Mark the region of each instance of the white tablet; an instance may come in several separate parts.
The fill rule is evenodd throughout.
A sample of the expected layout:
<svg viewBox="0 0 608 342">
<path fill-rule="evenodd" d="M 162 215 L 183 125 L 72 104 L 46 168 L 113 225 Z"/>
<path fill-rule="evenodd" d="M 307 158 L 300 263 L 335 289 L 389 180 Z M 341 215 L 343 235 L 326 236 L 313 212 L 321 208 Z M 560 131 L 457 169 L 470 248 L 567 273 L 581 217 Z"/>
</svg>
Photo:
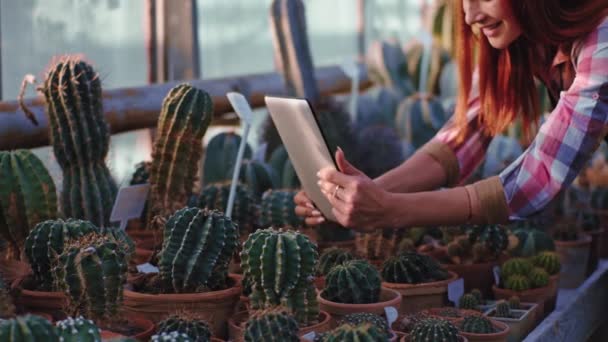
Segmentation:
<svg viewBox="0 0 608 342">
<path fill-rule="evenodd" d="M 302 99 L 266 96 L 265 101 L 267 108 L 280 136 L 304 190 L 316 206 L 328 220 L 337 221 L 332 212 L 332 206 L 320 189 L 317 183 L 318 181 L 317 172 L 323 168 L 330 167 L 337 169 L 334 157 L 330 152 L 323 134 L 309 101 Z"/>
</svg>

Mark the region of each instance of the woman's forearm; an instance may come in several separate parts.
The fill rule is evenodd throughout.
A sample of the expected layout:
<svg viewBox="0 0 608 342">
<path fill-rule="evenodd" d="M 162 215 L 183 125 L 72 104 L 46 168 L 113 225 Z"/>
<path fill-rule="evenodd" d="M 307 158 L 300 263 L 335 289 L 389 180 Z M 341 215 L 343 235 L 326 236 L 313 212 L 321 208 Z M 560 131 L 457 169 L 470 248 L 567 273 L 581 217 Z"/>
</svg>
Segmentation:
<svg viewBox="0 0 608 342">
<path fill-rule="evenodd" d="M 401 193 L 408 193 L 435 190 L 442 186 L 446 185 L 446 172 L 441 164 L 428 154 L 419 152 L 414 154 L 413 156 L 396 168 L 375 179 L 374 182 L 388 192 Z"/>
</svg>

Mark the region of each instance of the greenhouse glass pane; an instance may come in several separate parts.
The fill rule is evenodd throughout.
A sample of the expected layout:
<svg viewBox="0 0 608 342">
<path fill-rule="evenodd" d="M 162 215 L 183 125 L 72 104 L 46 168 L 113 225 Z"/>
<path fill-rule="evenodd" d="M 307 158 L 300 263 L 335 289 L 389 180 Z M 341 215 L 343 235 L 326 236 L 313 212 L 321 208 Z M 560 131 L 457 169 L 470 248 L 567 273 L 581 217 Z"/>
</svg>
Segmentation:
<svg viewBox="0 0 608 342">
<path fill-rule="evenodd" d="M 421 16 L 421 7 L 425 0 L 366 0 L 366 33 L 365 31 L 366 43 L 369 46 L 370 41 L 394 38 L 403 43 L 406 43 L 420 34 L 420 29 L 423 24 Z M 425 1 L 430 4 L 433 1 Z"/>
</svg>

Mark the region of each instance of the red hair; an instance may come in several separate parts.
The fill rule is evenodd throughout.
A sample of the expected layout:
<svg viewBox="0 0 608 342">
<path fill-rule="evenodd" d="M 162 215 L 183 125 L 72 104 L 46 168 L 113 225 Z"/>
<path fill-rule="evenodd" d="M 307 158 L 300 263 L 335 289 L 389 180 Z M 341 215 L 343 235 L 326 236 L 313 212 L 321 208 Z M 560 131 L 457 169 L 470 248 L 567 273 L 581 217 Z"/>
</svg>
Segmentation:
<svg viewBox="0 0 608 342">
<path fill-rule="evenodd" d="M 503 131 L 519 114 L 522 118 L 524 135 L 529 137 L 535 126 L 539 108 L 538 95 L 533 76 L 548 63 L 538 55 L 537 46 L 547 47 L 548 53 L 555 53 L 560 45 L 568 47 L 577 39 L 583 38 L 597 27 L 607 14 L 608 0 L 511 0 L 510 3 L 515 17 L 521 26 L 523 34 L 507 48 L 500 50 L 493 48 L 483 34 L 476 36 L 466 22 L 463 7 L 463 0 L 453 0 L 455 4 L 456 26 L 456 57 L 459 69 L 459 91 L 455 115 L 457 124 L 461 127 L 459 141 L 463 140 L 467 133 L 466 116 L 472 84 L 473 71 L 477 66 L 479 73 L 479 86 L 481 109 L 478 119 L 486 134 L 494 136 Z"/>
</svg>

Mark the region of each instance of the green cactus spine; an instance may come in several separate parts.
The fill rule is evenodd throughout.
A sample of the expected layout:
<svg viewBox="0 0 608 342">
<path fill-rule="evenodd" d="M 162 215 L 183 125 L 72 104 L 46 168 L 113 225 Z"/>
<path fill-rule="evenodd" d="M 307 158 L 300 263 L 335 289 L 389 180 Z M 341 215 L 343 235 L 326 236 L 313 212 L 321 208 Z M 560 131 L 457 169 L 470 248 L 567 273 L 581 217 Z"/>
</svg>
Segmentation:
<svg viewBox="0 0 608 342">
<path fill-rule="evenodd" d="M 537 267 L 541 267 L 550 274 L 548 275 L 554 275 L 559 273 L 561 266 L 558 255 L 554 252 L 545 251 L 540 253 L 532 258 L 532 263 Z"/>
<path fill-rule="evenodd" d="M 509 298 L 509 305 L 511 309 L 515 310 L 519 310 L 520 308 L 520 298 L 517 296 L 513 296 Z"/>
<path fill-rule="evenodd" d="M 426 318 L 416 323 L 413 328 L 410 334 L 412 342 L 426 342 L 431 341 L 454 342 L 459 341 L 459 337 L 457 327 L 445 320 L 434 318 Z"/>
<path fill-rule="evenodd" d="M 148 217 L 147 221 L 149 226 L 156 215 L 166 217 L 186 206 L 192 192 L 202 154 L 202 139 L 211 121 L 213 113 L 213 106 L 210 94 L 186 84 L 181 84 L 171 89 L 164 99 L 157 127 L 157 136 L 152 155 L 152 162 L 149 181 L 150 185 Z"/>
<path fill-rule="evenodd" d="M 210 327 L 205 321 L 183 317 L 179 315 L 173 315 L 166 318 L 158 324 L 157 334 L 168 333 L 175 331 L 188 335 L 193 341 L 210 341 L 211 335 Z"/>
<path fill-rule="evenodd" d="M 0 322 L 0 341 L 14 342 L 27 341 L 40 341 L 59 342 L 59 338 L 54 326 L 44 318 L 30 314 L 18 317 L 8 320 Z"/>
<path fill-rule="evenodd" d="M 342 263 L 348 261 L 355 259 L 353 255 L 349 251 L 335 247 L 330 248 L 325 250 L 320 257 L 317 267 L 317 274 L 322 276 L 326 276 L 333 267 Z"/>
<path fill-rule="evenodd" d="M 506 289 L 512 290 L 518 292 L 524 291 L 529 289 L 532 287 L 531 286 L 530 282 L 526 276 L 519 275 L 515 274 L 507 278 L 506 279 L 504 283 Z"/>
<path fill-rule="evenodd" d="M 254 312 L 246 323 L 244 335 L 244 341 L 251 342 L 282 341 L 288 342 L 292 341 L 295 342 L 300 341 L 298 334 L 299 329 L 297 320 L 288 313 L 288 311 L 280 308 L 275 308 L 267 310 Z"/>
<path fill-rule="evenodd" d="M 351 324 L 349 325 L 357 326 L 368 323 L 373 325 L 377 328 L 379 328 L 382 332 L 388 336 L 390 333 L 390 329 L 388 323 L 386 319 L 376 314 L 370 313 L 354 313 L 346 315 L 342 318 L 338 324 L 338 326 L 345 324 Z"/>
<path fill-rule="evenodd" d="M 106 236 L 111 239 L 115 241 L 122 250 L 128 259 L 135 253 L 135 243 L 131 238 L 126 232 L 126 231 L 119 228 L 111 227 L 106 227 L 99 230 L 100 234 Z"/>
<path fill-rule="evenodd" d="M 196 341 L 188 336 L 187 334 L 181 333 L 177 331 L 172 331 L 174 332 L 163 332 L 152 336 L 150 340 L 152 342 L 192 342 Z"/>
<path fill-rule="evenodd" d="M 117 191 L 117 187 L 105 162 L 109 147 L 110 135 L 102 106 L 102 90 L 100 78 L 91 65 L 77 58 L 67 56 L 52 66 L 45 80 L 43 90 L 45 96 L 50 128 L 50 138 L 55 156 L 63 172 L 63 188 L 61 196 L 61 208 L 64 216 L 74 218 L 87 220 L 99 227 L 110 226 L 109 219 Z"/>
<path fill-rule="evenodd" d="M 532 263 L 528 260 L 523 258 L 512 258 L 507 261 L 502 265 L 501 270 L 501 277 L 508 278 L 513 275 L 518 275 L 527 276 L 531 272 L 533 267 Z"/>
<path fill-rule="evenodd" d="M 462 325 L 462 331 L 467 333 L 482 334 L 491 334 L 495 332 L 494 325 L 493 327 L 492 321 L 485 317 L 481 316 L 471 315 L 473 316 L 468 316 L 464 318 Z"/>
<path fill-rule="evenodd" d="M 278 182 L 277 177 L 270 165 L 256 160 L 243 160 L 242 163 L 239 176 L 239 181 L 247 185 L 255 195 L 257 198 L 261 198 L 262 194 L 267 190 L 275 188 L 278 186 Z M 226 176 L 231 179 L 234 169 L 230 169 Z"/>
<path fill-rule="evenodd" d="M 473 310 L 477 310 L 478 305 L 480 304 L 477 300 L 475 296 L 469 293 L 470 294 L 465 294 L 460 298 L 459 303 L 459 308 L 464 309 Z"/>
<path fill-rule="evenodd" d="M 282 144 L 274 150 L 270 156 L 269 163 L 273 169 L 278 178 L 278 183 L 280 188 L 293 189 L 300 188 L 300 182 L 286 150 Z"/>
<path fill-rule="evenodd" d="M 251 308 L 255 310 L 262 310 L 266 308 L 274 307 L 279 305 L 289 310 L 301 326 L 310 326 L 318 323 L 319 313 L 319 305 L 317 299 L 317 295 L 315 286 L 311 281 L 307 281 L 300 284 L 287 296 L 278 298 L 274 296 L 268 297 L 263 289 L 256 285 L 253 285 L 251 293 L 249 297 L 251 302 Z"/>
<path fill-rule="evenodd" d="M 34 276 L 38 283 L 39 289 L 43 290 L 52 291 L 54 280 L 51 270 L 53 263 L 57 256 L 62 254 L 66 245 L 73 239 L 77 239 L 93 232 L 98 232 L 98 228 L 88 221 L 69 219 L 65 221 L 59 219 L 55 220 L 49 220 L 39 223 L 30 233 L 25 241 L 25 255 L 31 266 Z"/>
<path fill-rule="evenodd" d="M 39 222 L 57 217 L 57 196 L 55 186 L 51 177 L 41 161 L 29 150 L 18 150 L 12 152 L 0 151 L 0 237 L 4 238 L 9 244 L 8 258 L 19 258 L 23 244 L 30 231 Z"/>
<path fill-rule="evenodd" d="M 498 302 L 497 301 L 495 313 L 496 317 L 510 318 L 511 316 L 511 309 L 509 303 L 503 300 L 502 300 Z"/>
<path fill-rule="evenodd" d="M 385 282 L 398 283 L 417 284 L 443 280 L 447 279 L 449 275 L 447 271 L 443 270 L 439 264 L 435 260 L 428 256 L 419 254 L 414 252 L 409 252 L 390 258 L 384 262 L 382 269 L 382 276 Z"/>
<path fill-rule="evenodd" d="M 311 242 L 307 236 L 293 231 L 284 231 L 280 229 L 269 228 L 259 230 L 250 235 L 243 247 L 241 254 L 241 264 L 244 274 L 250 275 L 255 283 L 265 292 L 265 296 L 269 298 L 281 298 L 289 295 L 293 289 L 313 275 L 318 256 L 317 246 Z"/>
<path fill-rule="evenodd" d="M 241 136 L 233 132 L 223 132 L 212 137 L 206 147 L 203 163 L 203 184 L 206 185 L 214 183 L 223 182 L 232 179 L 232 177 L 227 177 L 228 173 L 234 166 L 241 141 Z M 244 158 L 249 159 L 252 155 L 252 151 L 250 146 L 246 143 L 245 147 Z"/>
<path fill-rule="evenodd" d="M 365 323 L 358 325 L 344 324 L 329 332 L 323 336 L 322 341 L 325 342 L 346 342 L 369 341 L 388 341 L 389 334 L 371 323 Z"/>
<path fill-rule="evenodd" d="M 361 304 L 376 303 L 379 301 L 381 289 L 381 280 L 379 272 L 371 265 L 367 261 L 361 260 L 352 260 L 336 266 L 330 271 L 326 277 L 326 287 L 322 293 L 323 297 L 327 300 L 340 303 L 355 304 Z"/>
<path fill-rule="evenodd" d="M 494 257 L 498 257 L 509 245 L 508 234 L 506 229 L 497 225 L 485 225 L 483 226 L 475 226 L 468 230 L 469 241 L 472 243 L 477 242 L 482 243 Z"/>
<path fill-rule="evenodd" d="M 74 319 L 70 317 L 56 323 L 56 328 L 60 341 L 65 342 L 101 342 L 101 333 L 98 327 L 91 320 L 87 320 L 81 316 Z"/>
<path fill-rule="evenodd" d="M 183 208 L 170 217 L 165 226 L 163 245 L 159 257 L 159 273 L 162 284 L 162 288 L 165 293 L 193 293 L 219 289 L 213 284 L 220 284 L 225 286 L 228 265 L 238 245 L 238 230 L 235 224 L 221 212 L 195 208 Z M 217 277 L 222 279 L 213 279 Z"/>
<path fill-rule="evenodd" d="M 260 223 L 262 227 L 268 227 L 272 226 L 300 228 L 304 225 L 304 220 L 295 214 L 295 206 L 294 197 L 298 191 L 294 190 L 267 190 L 262 197 Z"/>
<path fill-rule="evenodd" d="M 530 281 L 530 284 L 531 288 L 538 288 L 547 286 L 549 283 L 549 275 L 544 269 L 539 267 L 534 267 L 536 268 L 533 268 L 528 277 Z"/>
<path fill-rule="evenodd" d="M 87 318 L 95 320 L 100 319 L 106 320 L 117 315 L 123 299 L 123 287 L 126 281 L 127 271 L 127 260 L 123 250 L 115 240 L 102 235 L 90 234 L 64 248 L 64 252 L 58 257 L 58 262 L 53 272 L 59 288 L 67 294 L 71 308 L 74 312 Z"/>
<path fill-rule="evenodd" d="M 231 217 L 231 220 L 238 225 L 240 233 L 253 232 L 259 225 L 260 210 L 255 196 L 248 186 L 240 183 L 236 186 L 235 200 Z M 215 183 L 206 185 L 201 192 L 195 205 L 201 208 L 214 209 L 222 212 L 226 211 L 231 185 L 230 181 L 221 183 Z"/>
</svg>

